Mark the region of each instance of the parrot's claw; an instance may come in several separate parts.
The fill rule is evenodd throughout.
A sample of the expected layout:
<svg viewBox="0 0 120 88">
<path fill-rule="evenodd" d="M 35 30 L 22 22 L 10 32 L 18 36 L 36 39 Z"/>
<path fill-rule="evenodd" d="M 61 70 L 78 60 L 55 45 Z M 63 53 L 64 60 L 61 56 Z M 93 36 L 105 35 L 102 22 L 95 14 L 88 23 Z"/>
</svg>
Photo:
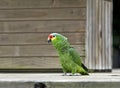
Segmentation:
<svg viewBox="0 0 120 88">
<path fill-rule="evenodd" d="M 63 76 L 73 76 L 73 74 L 71 73 L 63 73 L 62 77 Z"/>
<path fill-rule="evenodd" d="M 68 73 L 68 76 L 73 76 L 73 74 L 72 73 Z"/>
<path fill-rule="evenodd" d="M 63 73 L 62 77 L 63 76 L 80 76 L 80 74 L 78 73 L 73 74 L 71 73 Z"/>
<path fill-rule="evenodd" d="M 63 76 L 66 76 L 67 74 L 68 73 L 63 73 L 62 77 Z"/>
</svg>

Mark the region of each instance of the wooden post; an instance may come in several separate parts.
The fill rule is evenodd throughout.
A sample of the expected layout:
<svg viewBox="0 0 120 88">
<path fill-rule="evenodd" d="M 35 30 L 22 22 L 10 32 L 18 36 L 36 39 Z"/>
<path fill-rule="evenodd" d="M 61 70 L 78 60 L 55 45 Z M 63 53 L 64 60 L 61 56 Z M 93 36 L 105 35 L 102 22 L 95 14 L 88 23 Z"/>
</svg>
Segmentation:
<svg viewBox="0 0 120 88">
<path fill-rule="evenodd" d="M 87 20 L 86 37 L 86 60 L 85 62 L 89 69 L 91 69 L 97 71 L 111 71 L 112 69 L 112 61 L 111 63 L 112 59 L 112 30 L 111 32 L 112 28 L 112 0 L 87 0 Z"/>
</svg>

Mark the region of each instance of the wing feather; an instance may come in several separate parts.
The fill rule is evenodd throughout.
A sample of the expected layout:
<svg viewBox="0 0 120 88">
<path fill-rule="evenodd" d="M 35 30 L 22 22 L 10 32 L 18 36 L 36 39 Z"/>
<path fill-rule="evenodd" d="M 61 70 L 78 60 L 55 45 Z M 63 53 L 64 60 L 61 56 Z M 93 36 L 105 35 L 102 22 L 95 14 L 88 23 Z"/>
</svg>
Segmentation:
<svg viewBox="0 0 120 88">
<path fill-rule="evenodd" d="M 81 66 L 81 59 L 79 53 L 72 47 L 70 47 L 69 50 L 69 55 L 71 60 L 75 62 L 73 63 L 79 64 L 77 65 Z"/>
</svg>

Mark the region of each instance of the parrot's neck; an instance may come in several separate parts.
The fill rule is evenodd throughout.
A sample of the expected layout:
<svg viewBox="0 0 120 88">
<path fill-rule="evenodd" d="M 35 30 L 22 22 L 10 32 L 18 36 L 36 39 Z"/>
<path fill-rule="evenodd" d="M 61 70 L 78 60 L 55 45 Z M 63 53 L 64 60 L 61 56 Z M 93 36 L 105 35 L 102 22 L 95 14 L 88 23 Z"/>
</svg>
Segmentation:
<svg viewBox="0 0 120 88">
<path fill-rule="evenodd" d="M 63 47 L 57 48 L 57 49 L 59 53 L 63 53 L 67 52 L 70 46 L 61 46 Z"/>
<path fill-rule="evenodd" d="M 54 44 L 55 47 L 59 53 L 63 53 L 67 51 L 68 50 L 70 46 L 69 42 L 65 41 L 61 41 L 63 42 L 58 42 Z"/>
</svg>

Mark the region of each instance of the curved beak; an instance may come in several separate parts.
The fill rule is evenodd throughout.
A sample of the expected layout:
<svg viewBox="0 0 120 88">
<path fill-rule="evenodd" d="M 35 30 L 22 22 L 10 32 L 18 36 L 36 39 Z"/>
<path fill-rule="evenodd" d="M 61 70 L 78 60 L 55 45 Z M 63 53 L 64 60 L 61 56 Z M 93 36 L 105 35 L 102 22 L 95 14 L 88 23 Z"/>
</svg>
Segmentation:
<svg viewBox="0 0 120 88">
<path fill-rule="evenodd" d="M 49 42 L 50 44 L 51 40 L 48 36 L 48 44 Z"/>
</svg>

